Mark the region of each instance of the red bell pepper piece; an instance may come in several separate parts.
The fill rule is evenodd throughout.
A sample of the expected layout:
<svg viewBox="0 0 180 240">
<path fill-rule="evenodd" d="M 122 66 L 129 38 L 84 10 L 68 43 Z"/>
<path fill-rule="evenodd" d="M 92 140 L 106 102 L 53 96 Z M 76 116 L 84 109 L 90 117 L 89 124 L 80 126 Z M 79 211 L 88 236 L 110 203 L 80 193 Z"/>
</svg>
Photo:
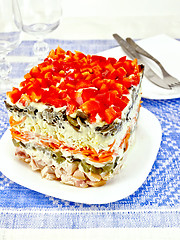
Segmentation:
<svg viewBox="0 0 180 240">
<path fill-rule="evenodd" d="M 108 61 L 109 63 L 113 65 L 118 61 L 114 58 L 110 57 L 109 56 Z"/>
<path fill-rule="evenodd" d="M 106 62 L 106 58 L 102 56 L 94 55 L 91 56 L 91 61 L 94 62 L 94 61 L 101 62 Z"/>
<path fill-rule="evenodd" d="M 122 96 L 121 99 L 122 100 L 127 104 L 128 104 L 130 100 L 125 96 Z"/>
<path fill-rule="evenodd" d="M 28 73 L 24 75 L 24 78 L 27 80 L 31 79 L 32 77 L 30 73 Z"/>
<path fill-rule="evenodd" d="M 67 111 L 66 109 L 67 113 L 68 114 L 72 114 L 75 110 L 77 106 L 77 104 L 74 100 L 70 100 L 72 101 L 67 102 Z"/>
<path fill-rule="evenodd" d="M 96 113 L 100 111 L 101 109 L 101 107 L 100 102 L 95 99 L 91 99 L 83 103 L 80 107 L 86 114 L 87 112 L 87 114 L 96 112 Z"/>
<path fill-rule="evenodd" d="M 9 92 L 7 92 L 7 96 L 11 99 L 12 103 L 14 103 L 14 104 L 20 99 L 22 92 L 17 88 L 13 87 L 13 90 Z"/>
<path fill-rule="evenodd" d="M 35 66 L 30 70 L 30 74 L 33 78 L 40 77 L 41 77 L 41 73 L 39 67 Z"/>
<path fill-rule="evenodd" d="M 55 54 L 60 54 L 65 55 L 65 51 L 58 45 L 58 46 L 55 51 Z"/>
<path fill-rule="evenodd" d="M 85 102 L 89 100 L 91 98 L 95 98 L 95 97 L 98 92 L 98 90 L 93 88 L 86 88 L 82 90 L 82 96 L 83 102 Z"/>
<path fill-rule="evenodd" d="M 114 100 L 114 103 L 116 107 L 118 107 L 122 112 L 123 110 L 127 105 L 127 103 L 120 98 L 116 97 Z"/>
<path fill-rule="evenodd" d="M 110 107 L 105 110 L 105 121 L 109 124 L 113 122 L 117 117 L 118 115 L 116 111 L 115 111 L 113 107 L 110 106 Z"/>
</svg>

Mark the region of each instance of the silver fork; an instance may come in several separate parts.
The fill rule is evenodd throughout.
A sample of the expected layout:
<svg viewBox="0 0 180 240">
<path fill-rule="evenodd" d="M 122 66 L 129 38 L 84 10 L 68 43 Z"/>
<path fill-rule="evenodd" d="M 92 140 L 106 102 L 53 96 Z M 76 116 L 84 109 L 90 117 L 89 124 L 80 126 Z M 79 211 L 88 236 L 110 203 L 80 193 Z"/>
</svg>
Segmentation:
<svg viewBox="0 0 180 240">
<path fill-rule="evenodd" d="M 155 62 L 160 68 L 162 72 L 164 81 L 168 84 L 168 86 L 172 88 L 172 87 L 179 86 L 180 86 L 180 81 L 174 77 L 172 76 L 167 72 L 159 61 L 147 52 L 138 45 L 130 38 L 126 38 L 126 40 L 138 53 L 143 55 L 144 56 L 149 58 Z"/>
</svg>

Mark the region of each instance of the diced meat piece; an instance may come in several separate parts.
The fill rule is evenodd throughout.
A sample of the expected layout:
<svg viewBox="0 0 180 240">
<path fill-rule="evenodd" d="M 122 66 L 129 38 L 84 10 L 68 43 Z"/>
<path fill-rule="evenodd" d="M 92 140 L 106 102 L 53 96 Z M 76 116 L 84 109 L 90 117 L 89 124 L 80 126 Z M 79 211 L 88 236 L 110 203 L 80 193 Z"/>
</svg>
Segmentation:
<svg viewBox="0 0 180 240">
<path fill-rule="evenodd" d="M 100 181 L 101 180 L 101 176 L 99 174 L 91 173 L 93 172 L 88 172 L 87 174 L 86 172 L 86 176 L 91 180 L 89 181 Z"/>
<path fill-rule="evenodd" d="M 54 171 L 51 167 L 47 166 L 45 166 L 41 171 L 41 173 L 42 177 L 48 179 L 48 180 L 52 180 L 56 179 L 56 177 Z"/>
<path fill-rule="evenodd" d="M 73 175 L 74 178 L 81 180 L 85 180 L 86 179 L 85 174 L 78 169 L 78 170 L 75 171 Z"/>
<path fill-rule="evenodd" d="M 73 162 L 72 163 L 65 166 L 64 169 L 67 173 L 67 175 L 72 175 L 78 167 L 78 164 Z"/>
</svg>

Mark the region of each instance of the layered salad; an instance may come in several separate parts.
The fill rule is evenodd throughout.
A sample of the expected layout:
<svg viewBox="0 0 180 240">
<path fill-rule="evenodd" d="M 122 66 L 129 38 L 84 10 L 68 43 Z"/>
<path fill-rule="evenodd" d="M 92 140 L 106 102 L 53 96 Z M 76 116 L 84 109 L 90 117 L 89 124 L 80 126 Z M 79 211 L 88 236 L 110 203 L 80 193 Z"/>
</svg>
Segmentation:
<svg viewBox="0 0 180 240">
<path fill-rule="evenodd" d="M 94 55 L 86 55 L 78 51 L 73 52 L 64 50 L 58 46 L 56 50 L 51 50 L 47 58 L 41 63 L 31 69 L 24 77 L 18 88 L 13 88 L 7 95 L 7 99 L 5 103 L 9 113 L 10 129 L 14 146 L 16 150 L 15 154 L 18 159 L 25 162 L 35 171 L 39 171 L 43 177 L 52 180 L 57 180 L 63 183 L 79 187 L 94 187 L 103 185 L 115 175 L 119 172 L 122 166 L 128 149 L 132 145 L 140 108 L 141 98 L 141 82 L 143 70 L 143 66 L 137 64 L 137 60 L 129 60 L 122 56 L 120 59 L 110 58 Z"/>
</svg>

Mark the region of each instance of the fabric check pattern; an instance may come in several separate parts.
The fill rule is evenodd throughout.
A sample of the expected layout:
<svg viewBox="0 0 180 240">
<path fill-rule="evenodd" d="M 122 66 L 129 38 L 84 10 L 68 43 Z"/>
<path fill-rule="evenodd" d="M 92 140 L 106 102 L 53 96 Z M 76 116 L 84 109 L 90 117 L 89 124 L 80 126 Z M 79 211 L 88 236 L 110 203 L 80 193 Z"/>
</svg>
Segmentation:
<svg viewBox="0 0 180 240">
<path fill-rule="evenodd" d="M 26 188 L 15 183 L 9 179 L 0 172 L 0 228 L 89 228 L 112 227 L 110 228 L 121 227 L 178 227 L 180 220 L 180 129 L 180 119 L 179 115 L 180 105 L 180 99 L 162 100 L 155 100 L 143 99 L 142 106 L 152 112 L 159 119 L 162 129 L 162 142 L 157 157 L 151 170 L 146 180 L 136 192 L 127 198 L 108 204 L 99 204 L 91 205 L 71 202 L 42 194 Z M 117 46 L 114 40 L 86 40 L 82 41 L 78 40 L 74 41 L 47 40 L 51 48 L 56 48 L 58 44 L 66 50 L 79 50 L 85 53 L 93 54 Z M 11 74 L 11 78 L 23 78 L 25 66 L 29 63 L 23 61 L 23 57 L 29 57 L 33 54 L 31 50 L 33 45 L 33 41 L 24 41 L 17 49 L 12 52 L 10 56 L 15 61 L 12 61 L 13 70 Z M 5 94 L 0 94 L 0 139 L 9 125 L 7 112 L 4 105 Z M 0 161 L 5 161 L 5 159 L 0 159 Z"/>
</svg>

